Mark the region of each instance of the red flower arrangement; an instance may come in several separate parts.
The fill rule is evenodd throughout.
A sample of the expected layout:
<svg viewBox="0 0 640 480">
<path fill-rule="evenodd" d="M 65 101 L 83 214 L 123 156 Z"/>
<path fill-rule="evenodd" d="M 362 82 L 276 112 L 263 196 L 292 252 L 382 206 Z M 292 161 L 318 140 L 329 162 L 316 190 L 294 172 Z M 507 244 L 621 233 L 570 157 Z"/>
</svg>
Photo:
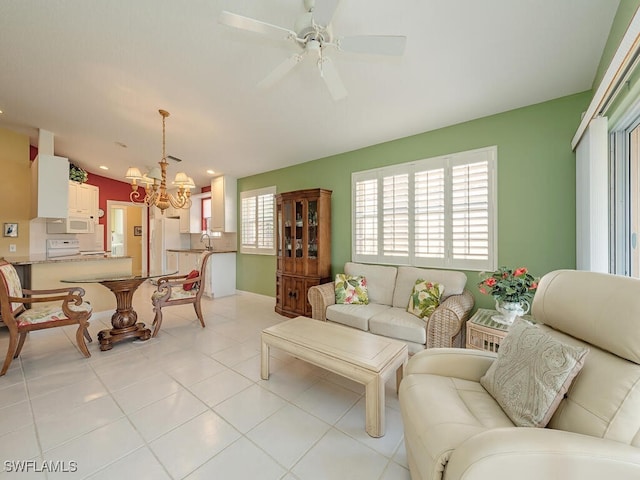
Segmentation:
<svg viewBox="0 0 640 480">
<path fill-rule="evenodd" d="M 538 279 L 529 273 L 527 267 L 521 267 L 514 270 L 506 267 L 500 267 L 496 272 L 481 272 L 479 276 L 483 279 L 478 284 L 479 291 L 484 294 L 488 294 L 492 296 L 497 300 L 508 302 L 520 302 L 524 300 L 531 302 L 538 285 Z"/>
</svg>

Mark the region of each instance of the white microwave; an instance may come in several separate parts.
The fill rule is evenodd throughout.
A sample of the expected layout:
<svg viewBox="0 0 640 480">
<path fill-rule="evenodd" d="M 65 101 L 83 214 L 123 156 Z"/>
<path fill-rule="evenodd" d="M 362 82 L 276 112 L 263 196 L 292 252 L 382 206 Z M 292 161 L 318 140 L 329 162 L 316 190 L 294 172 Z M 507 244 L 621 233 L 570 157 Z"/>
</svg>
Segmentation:
<svg viewBox="0 0 640 480">
<path fill-rule="evenodd" d="M 71 216 L 66 218 L 51 220 L 47 220 L 47 233 L 68 233 L 72 234 L 85 233 L 94 233 L 95 227 L 94 219 L 90 217 Z"/>
</svg>

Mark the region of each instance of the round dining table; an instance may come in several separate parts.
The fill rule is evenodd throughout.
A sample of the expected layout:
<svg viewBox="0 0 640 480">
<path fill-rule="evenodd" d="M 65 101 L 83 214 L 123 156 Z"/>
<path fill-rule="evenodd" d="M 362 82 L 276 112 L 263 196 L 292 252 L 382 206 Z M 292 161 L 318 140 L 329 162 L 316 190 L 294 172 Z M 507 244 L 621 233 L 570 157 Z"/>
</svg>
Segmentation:
<svg viewBox="0 0 640 480">
<path fill-rule="evenodd" d="M 111 350 L 114 344 L 127 339 L 147 340 L 151 338 L 151 330 L 145 327 L 144 323 L 138 321 L 138 316 L 132 305 L 134 293 L 141 284 L 149 279 L 177 274 L 176 270 L 161 273 L 132 275 L 134 274 L 114 274 L 64 278 L 60 282 L 69 283 L 98 283 L 109 289 L 116 297 L 116 309 L 111 318 L 112 328 L 100 331 L 98 337 L 101 351 Z"/>
</svg>

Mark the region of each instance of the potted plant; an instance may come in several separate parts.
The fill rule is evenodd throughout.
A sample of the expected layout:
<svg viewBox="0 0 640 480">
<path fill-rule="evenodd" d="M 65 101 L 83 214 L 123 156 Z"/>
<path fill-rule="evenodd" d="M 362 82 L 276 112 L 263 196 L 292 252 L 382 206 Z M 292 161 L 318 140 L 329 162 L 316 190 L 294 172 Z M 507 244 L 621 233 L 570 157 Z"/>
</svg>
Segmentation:
<svg viewBox="0 0 640 480">
<path fill-rule="evenodd" d="M 506 267 L 501 267 L 493 272 L 481 272 L 480 276 L 482 279 L 478 284 L 479 291 L 484 294 L 489 294 L 496 300 L 496 310 L 502 314 L 491 318 L 497 322 L 509 325 L 513 322 L 516 317 L 524 315 L 529 311 L 532 300 L 538 285 L 538 279 L 529 273 L 527 267 L 522 267 L 514 269 Z"/>
</svg>

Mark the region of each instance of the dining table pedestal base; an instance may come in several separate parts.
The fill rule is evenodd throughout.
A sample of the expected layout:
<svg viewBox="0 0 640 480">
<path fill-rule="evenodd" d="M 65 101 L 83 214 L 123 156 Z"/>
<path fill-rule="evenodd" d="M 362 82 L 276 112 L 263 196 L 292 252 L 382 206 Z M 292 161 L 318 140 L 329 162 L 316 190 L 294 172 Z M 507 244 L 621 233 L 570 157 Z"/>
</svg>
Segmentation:
<svg viewBox="0 0 640 480">
<path fill-rule="evenodd" d="M 112 349 L 114 344 L 124 340 L 134 338 L 143 341 L 147 340 L 151 338 L 151 329 L 145 328 L 145 324 L 137 322 L 137 314 L 133 308 L 132 304 L 133 296 L 139 285 L 145 281 L 145 278 L 133 278 L 124 280 L 109 280 L 101 281 L 100 283 L 111 290 L 116 297 L 117 307 L 115 312 L 111 318 L 112 329 L 103 330 L 98 333 L 98 338 L 100 345 L 100 351 L 106 351 Z"/>
<path fill-rule="evenodd" d="M 131 338 L 136 338 L 142 341 L 149 340 L 151 337 L 151 330 L 145 327 L 145 323 L 137 323 L 131 327 L 120 329 L 115 328 L 108 330 L 103 330 L 98 333 L 98 338 L 100 345 L 100 350 L 103 351 L 111 350 L 113 348 L 113 344 Z"/>
</svg>

